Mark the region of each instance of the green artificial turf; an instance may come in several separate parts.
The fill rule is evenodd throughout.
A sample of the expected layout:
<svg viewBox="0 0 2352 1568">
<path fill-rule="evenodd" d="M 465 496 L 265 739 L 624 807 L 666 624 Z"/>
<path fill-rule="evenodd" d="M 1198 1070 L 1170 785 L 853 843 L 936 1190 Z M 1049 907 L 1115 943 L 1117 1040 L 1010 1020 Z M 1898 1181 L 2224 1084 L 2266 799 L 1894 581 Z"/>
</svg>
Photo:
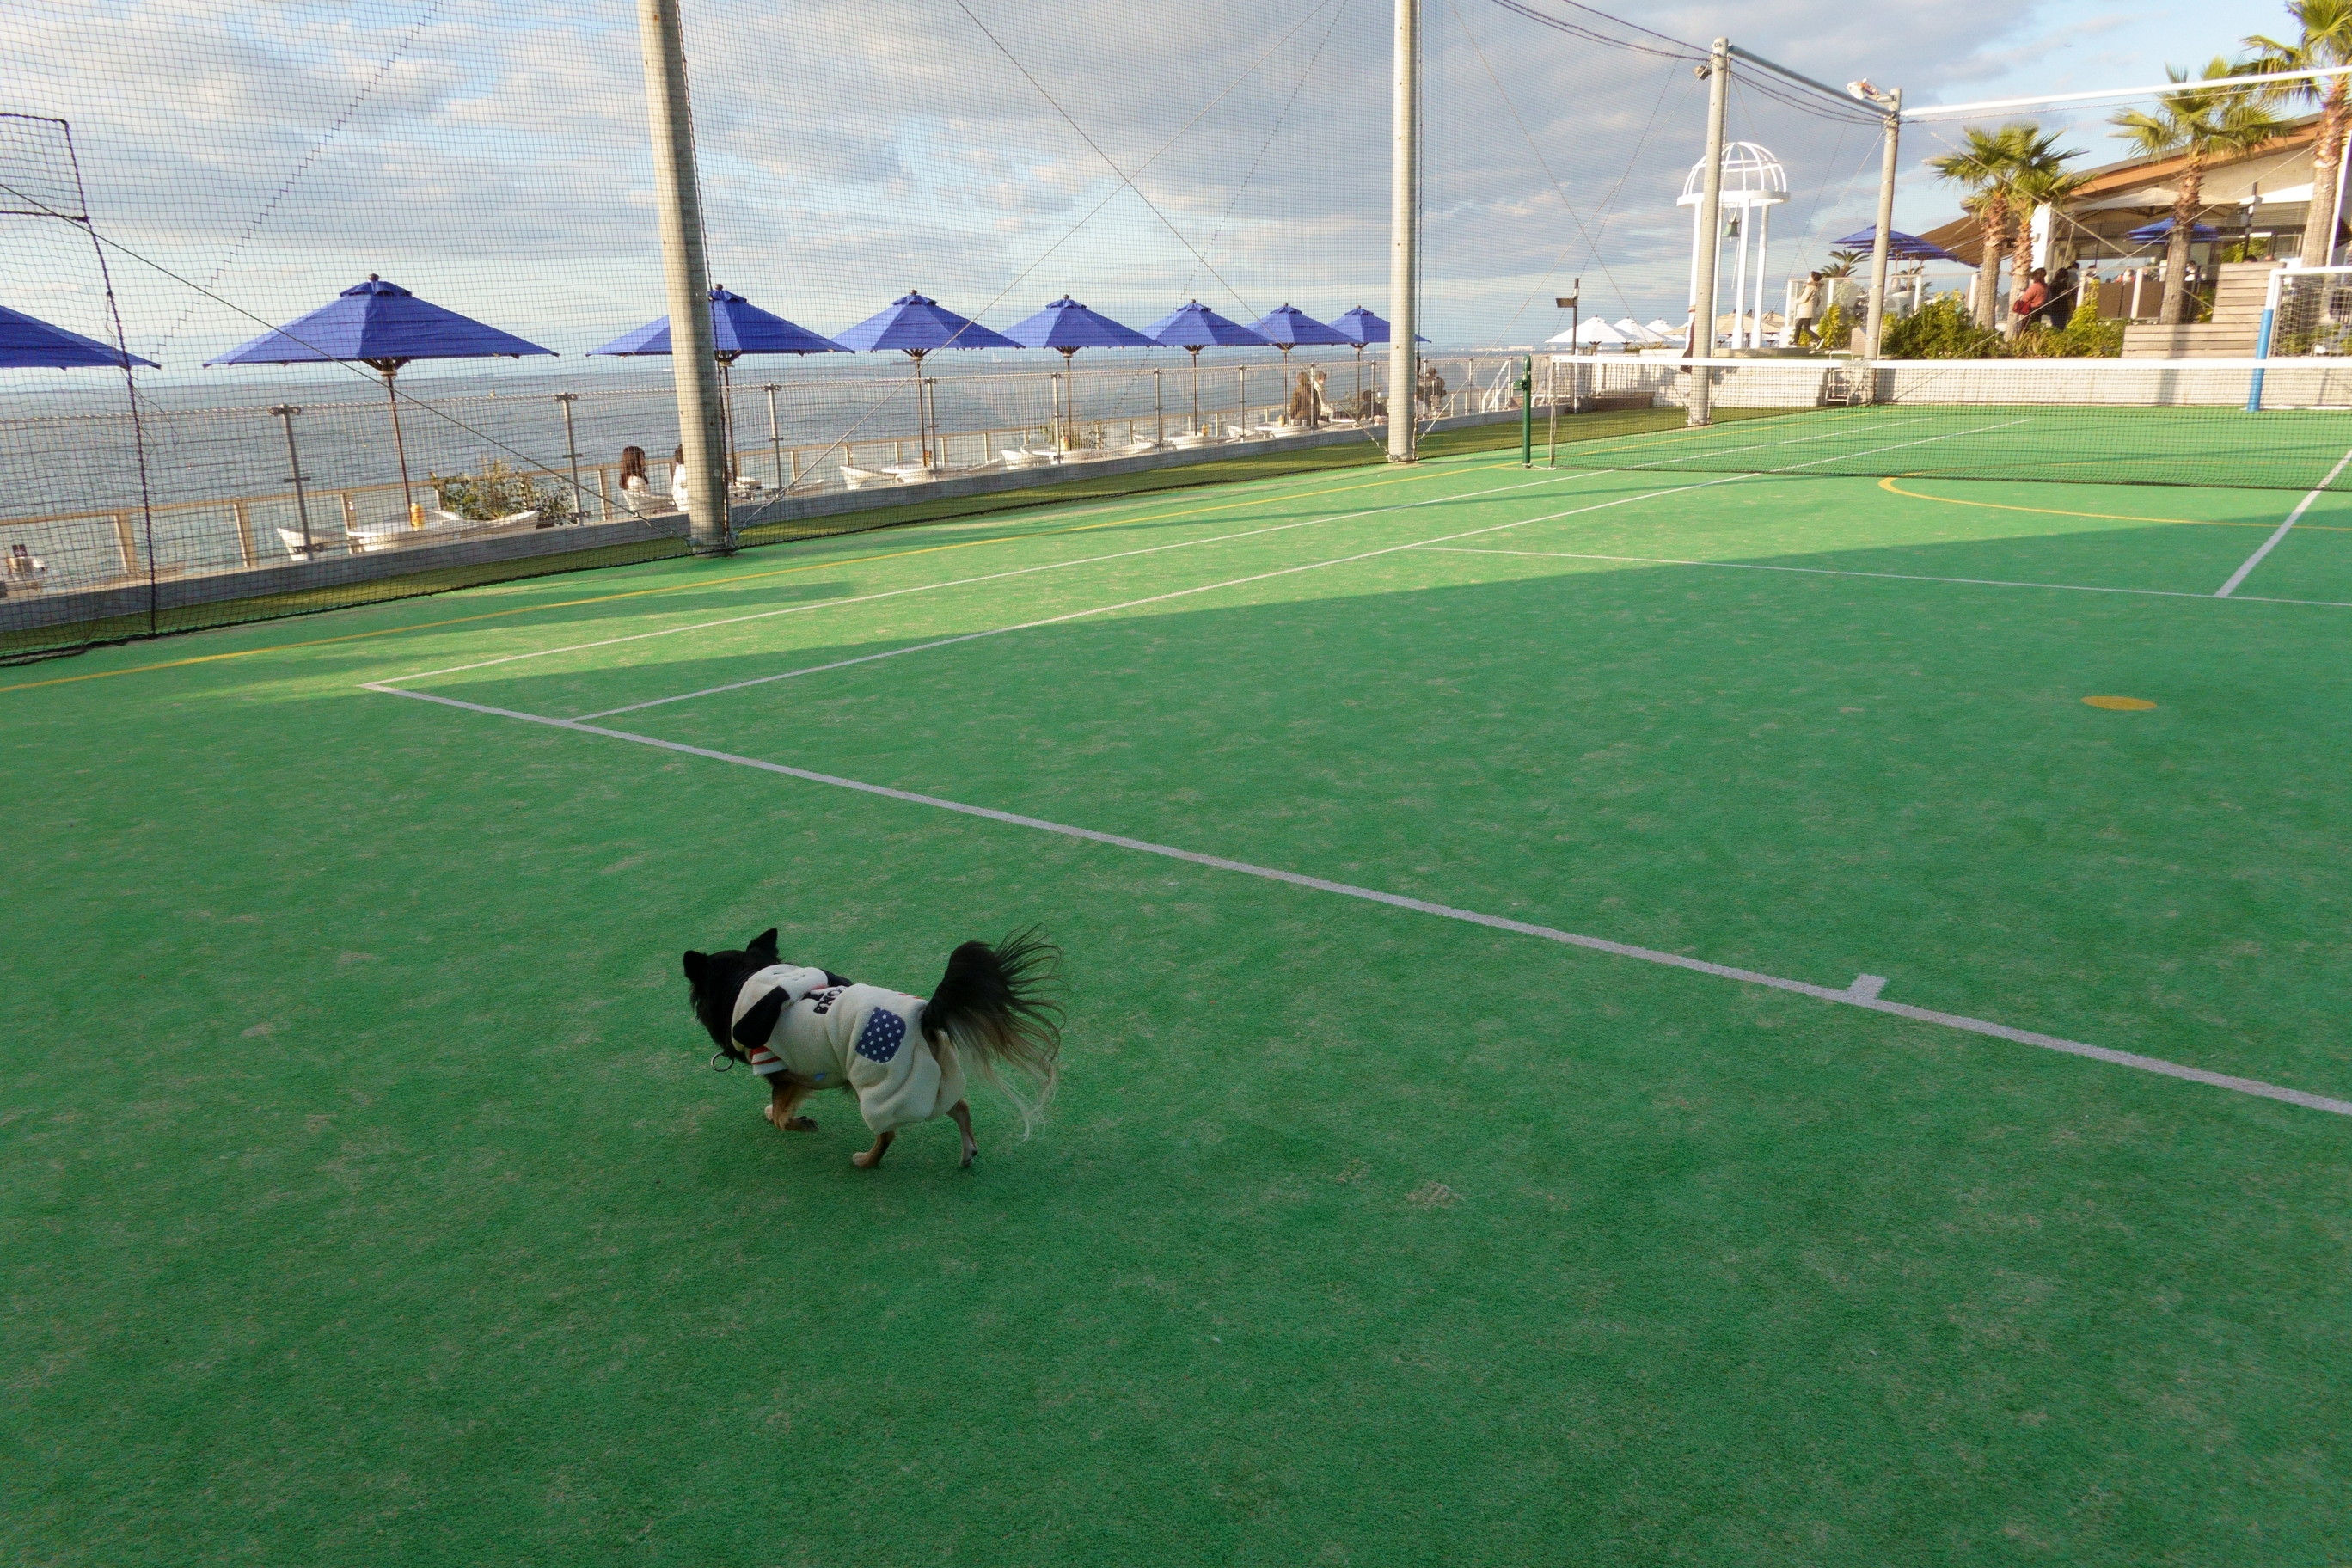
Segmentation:
<svg viewBox="0 0 2352 1568">
<path fill-rule="evenodd" d="M 2342 1098 L 2352 1096 L 2343 1037 L 2352 503 L 2326 496 L 2229 602 L 2210 596 L 2293 503 L 2242 491 L 1526 470 L 1489 456 L 1046 509 L 500 587 L 86 655 L 0 682 L 8 1019 L 0 1111 L 0 1247 L 8 1299 L 0 1551 L 29 1563 L 2338 1563 L 2351 1537 L 2351 1118 L 627 741 L 365 690 L 371 681 L 496 709 L 567 718 L 823 664 L 839 668 L 595 720 L 599 726 L 1837 986 L 1873 973 L 1894 999 Z M 1067 1083 L 1034 1141 L 983 1102 L 978 1168 L 960 1173 L 951 1129 L 915 1128 L 868 1173 L 854 1106 L 826 1096 L 814 1135 L 774 1133 L 746 1076 L 708 1073 L 677 956 L 780 925 L 786 955 L 919 993 L 957 941 L 1039 921 L 1068 950 Z"/>
<path fill-rule="evenodd" d="M 1771 426 L 1720 420 L 1704 428 L 1606 435 L 1560 449 L 1561 459 L 1585 466 L 1717 472 L 1787 468 L 1811 474 L 1864 476 L 1915 474 L 1983 480 L 2352 490 L 2343 460 L 2352 447 L 2352 412 L 2291 409 L 2248 413 L 2241 407 L 2038 403 L 1961 404 L 1932 401 L 1944 394 L 1931 384 L 1916 400 L 1850 407 L 1784 409 Z M 1753 419 L 1776 411 L 1724 409 Z"/>
</svg>

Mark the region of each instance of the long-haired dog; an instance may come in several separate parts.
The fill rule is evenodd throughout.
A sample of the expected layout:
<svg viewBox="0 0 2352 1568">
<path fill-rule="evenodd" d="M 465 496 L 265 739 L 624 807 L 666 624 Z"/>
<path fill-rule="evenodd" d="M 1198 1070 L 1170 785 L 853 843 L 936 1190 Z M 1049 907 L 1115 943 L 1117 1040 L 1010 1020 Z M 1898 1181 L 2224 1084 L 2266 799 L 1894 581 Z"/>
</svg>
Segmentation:
<svg viewBox="0 0 2352 1568">
<path fill-rule="evenodd" d="M 852 1157 L 860 1169 L 877 1165 L 901 1126 L 947 1114 L 961 1130 L 962 1166 L 978 1153 L 964 1091 L 964 1066 L 1005 1091 L 1021 1110 L 1024 1136 L 1033 1130 L 1057 1085 L 1061 1010 L 1047 995 L 1060 952 L 1031 927 L 995 944 L 969 941 L 956 948 L 929 1000 L 779 961 L 777 930 L 763 931 L 740 951 L 684 952 L 683 965 L 696 1013 L 723 1056 L 744 1063 L 772 1085 L 766 1117 L 779 1131 L 811 1131 L 816 1124 L 798 1109 L 810 1094 L 829 1088 L 853 1092 L 877 1142 Z M 1009 1067 L 1030 1082 L 1025 1095 L 1001 1079 L 998 1068 Z"/>
</svg>

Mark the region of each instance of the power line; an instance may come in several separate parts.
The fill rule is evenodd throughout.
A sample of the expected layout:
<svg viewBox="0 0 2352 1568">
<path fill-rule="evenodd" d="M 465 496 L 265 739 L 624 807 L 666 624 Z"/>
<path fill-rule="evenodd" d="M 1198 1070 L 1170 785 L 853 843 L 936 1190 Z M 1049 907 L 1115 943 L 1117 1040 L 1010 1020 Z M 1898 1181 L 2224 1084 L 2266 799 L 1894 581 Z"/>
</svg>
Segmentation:
<svg viewBox="0 0 2352 1568">
<path fill-rule="evenodd" d="M 1645 43 L 1612 36 L 1580 23 L 1552 16 L 1517 0 L 1493 0 L 1499 6 L 1553 29 L 1604 46 L 1668 58 L 1703 63 L 1711 58 L 1708 48 L 1681 40 L 1571 0 L 1554 1 L 1650 40 Z M 1878 120 L 1848 96 L 1773 62 L 1743 51 L 1734 51 L 1741 61 L 1777 77 L 1809 96 L 1801 97 L 1778 85 L 1750 79 L 1750 85 L 1786 107 L 1823 119 L 1874 124 Z"/>
</svg>

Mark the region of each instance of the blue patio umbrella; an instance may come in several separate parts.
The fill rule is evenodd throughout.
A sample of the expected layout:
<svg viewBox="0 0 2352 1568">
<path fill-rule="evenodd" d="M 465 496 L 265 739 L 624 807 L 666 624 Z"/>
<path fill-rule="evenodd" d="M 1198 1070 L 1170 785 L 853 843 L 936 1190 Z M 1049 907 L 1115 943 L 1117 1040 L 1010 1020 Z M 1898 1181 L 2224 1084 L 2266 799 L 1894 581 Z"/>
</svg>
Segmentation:
<svg viewBox="0 0 2352 1568">
<path fill-rule="evenodd" d="M 1283 353 L 1285 386 L 1288 386 L 1290 350 L 1297 345 L 1336 345 L 1353 342 L 1347 335 L 1332 326 L 1312 319 L 1286 302 L 1252 325 L 1253 329 L 1278 347 Z"/>
<path fill-rule="evenodd" d="M 0 368 L 74 368 L 103 365 L 124 369 L 127 365 L 159 368 L 154 362 L 134 355 L 128 355 L 112 345 L 62 329 L 26 314 L 0 306 Z"/>
<path fill-rule="evenodd" d="M 1085 347 L 1156 347 L 1150 338 L 1084 306 L 1066 295 L 1006 331 L 1006 336 L 1025 347 L 1058 350 L 1065 356 L 1066 373 L 1072 370 L 1075 353 Z M 1066 447 L 1068 423 L 1074 419 L 1074 381 L 1065 374 L 1066 411 L 1056 411 L 1063 423 L 1063 445 Z"/>
<path fill-rule="evenodd" d="M 1890 259 L 1911 261 L 1942 261 L 1966 265 L 1958 256 L 1933 243 L 1898 230 L 1891 230 L 1887 233 Z M 1874 249 L 1876 242 L 1876 229 L 1874 224 L 1832 243 L 1834 248 L 1854 250 Z"/>
<path fill-rule="evenodd" d="M 880 312 L 835 335 L 834 341 L 850 350 L 861 352 L 905 352 L 914 363 L 919 436 L 924 466 L 930 467 L 929 431 L 932 424 L 925 406 L 921 362 L 926 354 L 944 349 L 1018 348 L 1024 345 L 939 305 L 936 300 L 911 290 Z"/>
<path fill-rule="evenodd" d="M 782 353 L 799 355 L 849 351 L 831 340 L 749 303 L 743 297 L 716 285 L 709 292 L 715 355 L 725 386 L 721 410 L 729 431 L 725 442 L 730 457 L 730 478 L 735 443 L 732 434 L 731 364 L 744 354 Z M 669 320 L 666 315 L 590 352 L 592 355 L 615 356 L 667 355 L 672 353 Z"/>
<path fill-rule="evenodd" d="M 1199 432 L 1199 353 L 1208 346 L 1273 346 L 1271 341 L 1255 330 L 1225 318 L 1194 299 L 1145 330 L 1148 336 L 1158 345 L 1184 348 L 1192 358 L 1192 432 Z"/>
<path fill-rule="evenodd" d="M 715 355 L 722 364 L 744 354 L 778 353 L 803 354 L 849 351 L 841 344 L 749 303 L 743 297 L 719 286 L 709 289 Z M 665 316 L 590 352 L 596 355 L 668 355 L 671 352 L 669 320 Z"/>
<path fill-rule="evenodd" d="M 387 391 L 404 500 L 415 510 L 394 379 L 398 370 L 415 360 L 552 355 L 553 352 L 415 297 L 410 291 L 370 274 L 366 281 L 342 291 L 334 301 L 288 324 L 263 333 L 206 364 L 363 363 L 381 374 Z"/>
<path fill-rule="evenodd" d="M 1362 354 L 1367 345 L 1389 343 L 1391 340 L 1391 323 L 1364 307 L 1359 306 L 1340 314 L 1331 324 L 1357 352 L 1357 398 L 1360 415 L 1362 405 Z M 1416 334 L 1415 342 L 1428 342 L 1425 337 Z"/>
<path fill-rule="evenodd" d="M 2168 217 L 2129 231 L 2126 237 L 2137 244 L 2150 244 L 2169 239 L 2173 229 L 2173 219 Z M 2190 243 L 2203 243 L 2216 240 L 2221 237 L 2218 229 L 2200 223 L 2193 223 L 2189 229 Z"/>
</svg>

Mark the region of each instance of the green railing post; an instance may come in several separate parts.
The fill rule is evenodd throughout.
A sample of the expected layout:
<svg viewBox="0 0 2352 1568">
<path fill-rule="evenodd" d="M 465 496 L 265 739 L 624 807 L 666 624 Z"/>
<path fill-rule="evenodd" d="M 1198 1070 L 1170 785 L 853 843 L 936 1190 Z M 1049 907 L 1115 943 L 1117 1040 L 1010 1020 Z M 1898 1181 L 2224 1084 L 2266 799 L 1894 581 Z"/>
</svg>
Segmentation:
<svg viewBox="0 0 2352 1568">
<path fill-rule="evenodd" d="M 1518 384 L 1522 402 L 1522 467 L 1532 468 L 1532 386 L 1533 383 L 1532 354 L 1525 358 L 1523 377 Z"/>
</svg>

